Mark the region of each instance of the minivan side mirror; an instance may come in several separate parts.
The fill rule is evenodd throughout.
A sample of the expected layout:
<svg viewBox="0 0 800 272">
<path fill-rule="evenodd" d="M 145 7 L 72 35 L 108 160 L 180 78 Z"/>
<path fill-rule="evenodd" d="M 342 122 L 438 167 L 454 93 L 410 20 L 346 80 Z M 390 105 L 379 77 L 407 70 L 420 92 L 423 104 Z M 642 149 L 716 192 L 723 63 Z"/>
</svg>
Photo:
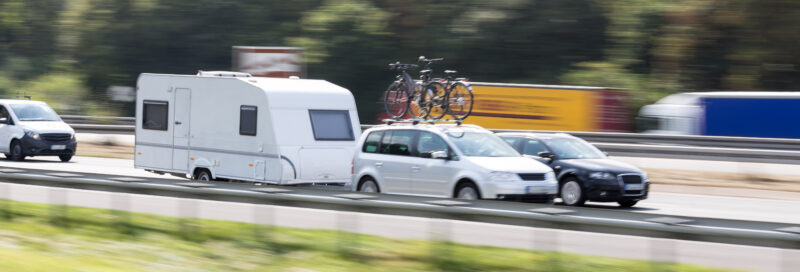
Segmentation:
<svg viewBox="0 0 800 272">
<path fill-rule="evenodd" d="M 431 152 L 431 158 L 436 159 L 448 159 L 449 157 L 448 153 L 445 151 L 434 151 L 436 152 Z"/>
<path fill-rule="evenodd" d="M 4 118 L 0 118 L 0 124 L 9 124 L 9 119 L 6 117 L 2 117 Z"/>
</svg>

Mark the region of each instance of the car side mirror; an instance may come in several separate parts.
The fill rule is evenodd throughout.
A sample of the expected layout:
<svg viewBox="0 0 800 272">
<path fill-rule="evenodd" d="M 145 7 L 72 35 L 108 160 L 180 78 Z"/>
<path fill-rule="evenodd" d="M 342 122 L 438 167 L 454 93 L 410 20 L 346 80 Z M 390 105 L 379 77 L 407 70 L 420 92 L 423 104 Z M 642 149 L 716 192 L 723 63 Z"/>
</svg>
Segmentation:
<svg viewBox="0 0 800 272">
<path fill-rule="evenodd" d="M 556 155 L 550 152 L 541 152 L 537 154 L 539 155 L 538 156 L 543 159 L 548 163 L 552 162 L 555 156 Z"/>
<path fill-rule="evenodd" d="M 6 117 L 2 117 L 4 118 L 0 118 L 0 124 L 9 124 L 9 119 Z"/>
<path fill-rule="evenodd" d="M 435 151 L 430 153 L 431 158 L 436 159 L 448 159 L 449 157 L 448 153 L 445 151 Z"/>
</svg>

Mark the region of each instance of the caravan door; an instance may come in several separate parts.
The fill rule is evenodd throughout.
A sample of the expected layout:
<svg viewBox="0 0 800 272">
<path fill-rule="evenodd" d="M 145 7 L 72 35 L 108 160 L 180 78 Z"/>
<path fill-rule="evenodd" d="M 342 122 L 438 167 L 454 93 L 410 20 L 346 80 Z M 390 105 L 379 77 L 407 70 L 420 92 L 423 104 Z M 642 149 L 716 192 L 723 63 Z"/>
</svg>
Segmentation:
<svg viewBox="0 0 800 272">
<path fill-rule="evenodd" d="M 175 97 L 173 105 L 174 119 L 172 164 L 174 170 L 188 171 L 188 157 L 189 143 L 190 121 L 190 106 L 191 90 L 184 88 L 176 88 L 174 94 Z"/>
</svg>

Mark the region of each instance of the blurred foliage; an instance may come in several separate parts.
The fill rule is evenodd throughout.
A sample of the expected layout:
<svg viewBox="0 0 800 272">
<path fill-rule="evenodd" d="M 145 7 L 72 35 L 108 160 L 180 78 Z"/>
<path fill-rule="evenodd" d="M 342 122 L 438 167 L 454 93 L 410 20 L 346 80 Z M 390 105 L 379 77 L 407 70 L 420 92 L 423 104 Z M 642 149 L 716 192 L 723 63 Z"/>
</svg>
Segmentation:
<svg viewBox="0 0 800 272">
<path fill-rule="evenodd" d="M 133 105 L 107 102 L 106 90 L 110 85 L 132 86 L 141 72 L 191 74 L 198 70 L 229 70 L 231 63 L 231 46 L 299 46 L 305 49 L 309 77 L 326 79 L 350 89 L 355 94 L 362 120 L 369 121 L 380 108 L 376 103 L 394 74 L 386 69 L 386 64 L 395 61 L 412 62 L 420 55 L 445 58 L 446 62 L 435 70 L 454 69 L 476 81 L 552 84 L 573 84 L 626 88 L 635 99 L 634 106 L 649 103 L 662 96 L 675 92 L 725 90 L 798 90 L 800 55 L 796 49 L 800 39 L 800 2 L 791 0 L 574 0 L 552 1 L 520 0 L 492 1 L 465 0 L 443 1 L 419 0 L 301 0 L 294 1 L 238 0 L 0 0 L 0 64 L 5 80 L 0 80 L 0 91 L 12 93 L 54 75 L 80 80 L 53 84 L 49 87 L 63 88 L 66 95 L 90 97 L 77 102 L 75 113 L 87 114 L 105 107 L 116 110 L 112 115 L 133 115 Z"/>
</svg>

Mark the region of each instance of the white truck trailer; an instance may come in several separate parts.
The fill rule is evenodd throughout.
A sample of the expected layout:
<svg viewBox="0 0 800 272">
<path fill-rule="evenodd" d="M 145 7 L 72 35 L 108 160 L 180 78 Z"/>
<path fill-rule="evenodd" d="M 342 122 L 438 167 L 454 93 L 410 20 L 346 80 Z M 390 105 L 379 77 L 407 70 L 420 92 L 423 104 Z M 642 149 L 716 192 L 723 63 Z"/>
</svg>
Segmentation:
<svg viewBox="0 0 800 272">
<path fill-rule="evenodd" d="M 137 84 L 135 144 L 135 167 L 153 172 L 181 175 L 201 180 L 226 179 L 282 184 L 316 183 L 337 184 L 350 183 L 351 163 L 356 141 L 360 135 L 360 125 L 352 92 L 326 81 L 293 78 L 275 78 L 253 77 L 248 74 L 232 72 L 201 72 L 196 75 L 141 74 Z"/>
</svg>

